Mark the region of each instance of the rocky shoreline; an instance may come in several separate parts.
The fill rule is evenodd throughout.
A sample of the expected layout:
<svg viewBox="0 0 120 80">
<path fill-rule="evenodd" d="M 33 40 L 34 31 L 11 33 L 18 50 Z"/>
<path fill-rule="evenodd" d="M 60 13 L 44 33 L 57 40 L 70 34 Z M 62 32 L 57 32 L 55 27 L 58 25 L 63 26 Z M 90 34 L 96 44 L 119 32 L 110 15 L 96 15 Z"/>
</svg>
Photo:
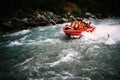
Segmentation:
<svg viewBox="0 0 120 80">
<path fill-rule="evenodd" d="M 38 9 L 34 10 L 30 9 L 21 9 L 23 10 L 19 10 L 16 14 L 11 17 L 4 18 L 1 22 L 0 27 L 1 25 L 0 29 L 1 27 L 0 33 L 1 31 L 2 30 L 7 31 L 11 31 L 15 30 L 13 31 L 18 30 L 25 29 L 41 26 L 41 27 L 44 26 L 48 26 L 52 25 L 65 23 L 67 22 L 71 22 L 73 19 L 80 20 L 84 18 L 102 18 L 102 16 L 100 14 L 96 15 L 97 16 L 90 14 L 92 13 L 85 13 L 84 15 L 80 16 L 76 16 L 69 13 L 64 14 L 60 15 L 57 15 L 52 12 L 48 11 L 42 11 Z"/>
</svg>

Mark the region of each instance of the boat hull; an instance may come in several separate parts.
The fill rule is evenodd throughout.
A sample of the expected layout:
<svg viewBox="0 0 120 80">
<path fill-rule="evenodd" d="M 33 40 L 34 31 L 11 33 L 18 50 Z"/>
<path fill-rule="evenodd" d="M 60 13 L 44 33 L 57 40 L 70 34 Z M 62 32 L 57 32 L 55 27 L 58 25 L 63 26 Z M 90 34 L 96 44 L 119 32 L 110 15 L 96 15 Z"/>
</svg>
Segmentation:
<svg viewBox="0 0 120 80">
<path fill-rule="evenodd" d="M 62 29 L 65 34 L 70 37 L 78 38 L 81 37 L 83 32 L 92 32 L 96 29 L 95 28 L 90 26 L 90 27 L 76 30 L 72 28 L 70 28 L 67 26 L 63 26 Z"/>
</svg>

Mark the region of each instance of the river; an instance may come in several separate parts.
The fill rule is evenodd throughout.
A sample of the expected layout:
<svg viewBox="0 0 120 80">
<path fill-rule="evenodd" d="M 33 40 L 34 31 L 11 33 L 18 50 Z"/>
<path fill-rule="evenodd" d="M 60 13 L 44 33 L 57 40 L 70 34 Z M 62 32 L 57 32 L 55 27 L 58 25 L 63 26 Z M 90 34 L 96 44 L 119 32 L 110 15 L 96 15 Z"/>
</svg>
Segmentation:
<svg viewBox="0 0 120 80">
<path fill-rule="evenodd" d="M 87 20 L 92 22 L 96 28 L 96 30 L 92 33 L 83 33 L 83 37 L 76 39 L 70 38 L 65 35 L 61 29 L 62 26 L 69 23 L 62 24 L 58 24 L 54 26 L 39 27 L 29 30 L 24 30 L 16 32 L 9 33 L 3 34 L 0 35 L 0 80 L 120 80 L 120 18 L 109 18 L 105 19 L 101 19 L 91 20 L 93 19 Z"/>
</svg>

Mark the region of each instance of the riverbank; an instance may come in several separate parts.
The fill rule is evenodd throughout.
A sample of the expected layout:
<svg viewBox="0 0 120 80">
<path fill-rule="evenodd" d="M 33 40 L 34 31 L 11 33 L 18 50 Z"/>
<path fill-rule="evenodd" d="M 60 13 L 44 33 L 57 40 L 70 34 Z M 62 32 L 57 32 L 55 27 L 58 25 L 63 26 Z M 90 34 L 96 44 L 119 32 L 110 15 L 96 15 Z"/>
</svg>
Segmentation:
<svg viewBox="0 0 120 80">
<path fill-rule="evenodd" d="M 100 14 L 98 14 L 94 15 L 88 12 L 84 14 L 80 15 L 74 15 L 70 13 L 67 13 L 59 15 L 54 13 L 50 11 L 43 11 L 38 9 L 32 10 L 34 9 L 25 8 L 27 9 L 21 9 L 12 16 L 6 17 L 5 18 L 1 20 L 0 25 L 0 33 L 4 32 L 8 32 L 13 31 L 24 29 L 28 29 L 40 26 L 42 27 L 44 26 L 48 26 L 52 25 L 65 23 L 70 22 L 74 19 L 79 21 L 80 20 L 84 19 L 85 18 L 94 18 L 94 19 L 98 18 L 102 18 L 104 17 Z"/>
</svg>

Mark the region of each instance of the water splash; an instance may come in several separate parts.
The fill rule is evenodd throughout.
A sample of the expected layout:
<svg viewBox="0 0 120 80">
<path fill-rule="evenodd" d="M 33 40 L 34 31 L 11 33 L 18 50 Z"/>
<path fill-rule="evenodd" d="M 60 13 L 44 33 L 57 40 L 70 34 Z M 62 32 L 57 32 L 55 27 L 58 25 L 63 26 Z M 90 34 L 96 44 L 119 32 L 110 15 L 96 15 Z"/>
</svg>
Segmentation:
<svg viewBox="0 0 120 80">
<path fill-rule="evenodd" d="M 7 45 L 11 47 L 14 46 L 18 46 L 22 45 L 22 43 L 18 41 L 13 41 L 9 43 L 11 44 Z"/>
<path fill-rule="evenodd" d="M 30 32 L 30 30 L 24 30 L 10 34 L 3 35 L 3 37 L 10 36 L 15 36 L 24 35 Z"/>
<path fill-rule="evenodd" d="M 63 53 L 58 56 L 61 58 L 56 61 L 52 63 L 50 63 L 50 67 L 53 67 L 61 63 L 62 62 L 66 62 L 70 61 L 68 62 L 74 61 L 78 54 L 78 52 L 77 52 L 72 49 L 67 49 L 69 50 L 64 50 L 61 52 Z"/>
<path fill-rule="evenodd" d="M 96 24 L 96 30 L 92 33 L 84 33 L 83 34 L 82 33 L 83 37 L 82 39 L 86 41 L 91 41 L 92 40 L 97 43 L 104 43 L 110 45 L 114 44 L 120 40 L 120 34 L 119 36 L 120 32 L 119 26 L 120 27 L 119 25 L 114 26 L 116 25 L 110 25 L 111 23 L 111 20 L 109 25 L 109 22 L 109 20 L 107 24 L 106 23 Z"/>
</svg>

